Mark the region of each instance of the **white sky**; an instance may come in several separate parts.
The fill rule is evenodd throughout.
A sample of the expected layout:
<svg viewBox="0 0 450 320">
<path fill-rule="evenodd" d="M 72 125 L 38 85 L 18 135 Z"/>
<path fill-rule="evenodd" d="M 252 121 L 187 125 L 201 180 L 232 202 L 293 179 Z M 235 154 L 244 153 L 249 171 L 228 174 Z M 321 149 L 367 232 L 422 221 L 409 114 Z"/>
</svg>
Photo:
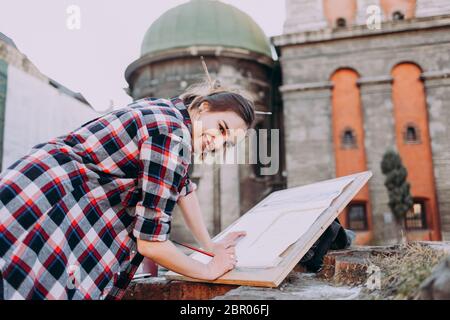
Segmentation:
<svg viewBox="0 0 450 320">
<path fill-rule="evenodd" d="M 146 31 L 153 21 L 170 8 L 186 2 L 187 0 L 44 0 L 0 0 L 0 31 L 14 40 L 19 49 L 38 67 L 41 72 L 71 89 L 82 93 L 95 109 L 100 110 L 108 108 L 113 103 L 116 107 L 127 103 L 132 100 L 122 89 L 128 86 L 123 76 L 125 69 L 133 61 L 139 57 L 141 42 Z M 285 16 L 285 0 L 222 0 L 237 7 L 251 16 L 262 28 L 268 36 L 281 34 Z M 81 10 L 81 30 L 69 30 L 66 25 L 68 17 L 67 8 L 71 5 L 78 5 Z"/>
</svg>

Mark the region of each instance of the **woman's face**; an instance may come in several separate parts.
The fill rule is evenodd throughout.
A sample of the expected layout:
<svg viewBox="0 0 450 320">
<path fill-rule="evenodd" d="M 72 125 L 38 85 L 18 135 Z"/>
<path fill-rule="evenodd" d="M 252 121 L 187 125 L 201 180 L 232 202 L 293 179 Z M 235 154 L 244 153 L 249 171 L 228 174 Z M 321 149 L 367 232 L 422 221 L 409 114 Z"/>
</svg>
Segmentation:
<svg viewBox="0 0 450 320">
<path fill-rule="evenodd" d="M 208 103 L 203 103 L 201 104 L 192 120 L 193 120 L 193 152 L 196 154 L 200 154 L 203 159 L 208 152 L 218 152 L 224 148 L 234 146 L 247 130 L 247 126 L 243 119 L 234 112 L 230 111 L 210 112 Z"/>
</svg>

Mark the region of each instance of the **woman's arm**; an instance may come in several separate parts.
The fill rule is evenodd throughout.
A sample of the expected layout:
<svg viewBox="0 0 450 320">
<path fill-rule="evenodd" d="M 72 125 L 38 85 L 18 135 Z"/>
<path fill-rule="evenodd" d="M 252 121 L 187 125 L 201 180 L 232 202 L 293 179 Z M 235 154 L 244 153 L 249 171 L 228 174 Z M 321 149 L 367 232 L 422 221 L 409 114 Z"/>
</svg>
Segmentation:
<svg viewBox="0 0 450 320">
<path fill-rule="evenodd" d="M 246 233 L 242 231 L 229 233 L 224 239 L 217 243 L 212 241 L 205 224 L 197 196 L 195 191 L 193 191 L 185 196 L 179 198 L 177 203 L 180 207 L 185 221 L 198 243 L 206 250 L 215 253 L 218 251 L 235 246 L 239 238 L 246 235 Z"/>
<path fill-rule="evenodd" d="M 137 244 L 138 252 L 144 256 L 152 260 L 158 264 L 166 268 L 175 272 L 189 277 L 206 280 L 212 280 L 216 279 L 228 271 L 233 269 L 236 264 L 236 260 L 234 254 L 234 248 L 230 248 L 217 251 L 210 263 L 204 264 L 191 258 L 190 258 L 183 253 L 169 240 L 160 242 L 158 241 L 148 241 L 138 239 Z"/>
<path fill-rule="evenodd" d="M 193 191 L 185 196 L 180 196 L 177 203 L 182 211 L 182 214 L 187 226 L 192 233 L 194 237 L 197 241 L 205 250 L 209 251 L 213 251 L 214 245 L 205 224 L 204 220 L 198 199 L 196 192 L 197 191 Z"/>
</svg>

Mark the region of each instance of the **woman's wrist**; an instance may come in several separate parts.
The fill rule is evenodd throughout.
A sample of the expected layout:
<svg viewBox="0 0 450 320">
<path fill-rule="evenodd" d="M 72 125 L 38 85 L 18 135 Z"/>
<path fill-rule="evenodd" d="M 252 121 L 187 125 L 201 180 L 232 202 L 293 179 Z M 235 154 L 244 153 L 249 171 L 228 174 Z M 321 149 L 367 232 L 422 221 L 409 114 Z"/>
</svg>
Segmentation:
<svg viewBox="0 0 450 320">
<path fill-rule="evenodd" d="M 214 242 L 211 240 L 210 240 L 206 242 L 201 246 L 207 251 L 208 251 L 212 252 L 214 249 Z"/>
<path fill-rule="evenodd" d="M 216 279 L 216 277 L 214 273 L 213 267 L 211 263 L 206 263 L 208 264 L 204 264 L 203 271 L 203 276 L 205 280 L 212 280 Z"/>
</svg>

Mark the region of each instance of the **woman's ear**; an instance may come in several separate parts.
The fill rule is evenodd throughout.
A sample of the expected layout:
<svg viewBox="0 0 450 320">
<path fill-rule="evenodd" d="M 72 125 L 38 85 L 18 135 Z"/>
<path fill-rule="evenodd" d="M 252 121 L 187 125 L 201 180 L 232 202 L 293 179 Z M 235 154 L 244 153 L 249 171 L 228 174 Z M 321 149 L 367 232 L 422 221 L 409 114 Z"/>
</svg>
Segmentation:
<svg viewBox="0 0 450 320">
<path fill-rule="evenodd" d="M 199 113 L 201 113 L 209 111 L 210 108 L 208 103 L 206 102 L 202 102 L 198 108 Z"/>
</svg>

